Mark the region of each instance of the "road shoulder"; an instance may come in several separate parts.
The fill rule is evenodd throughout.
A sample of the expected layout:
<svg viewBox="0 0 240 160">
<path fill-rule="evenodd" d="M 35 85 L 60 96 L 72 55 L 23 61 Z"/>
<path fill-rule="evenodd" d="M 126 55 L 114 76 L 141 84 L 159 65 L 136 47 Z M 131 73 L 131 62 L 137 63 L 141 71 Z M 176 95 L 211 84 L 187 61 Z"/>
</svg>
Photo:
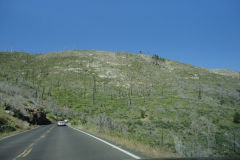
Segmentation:
<svg viewBox="0 0 240 160">
<path fill-rule="evenodd" d="M 125 145 L 123 145 L 114 141 L 114 138 L 112 141 L 112 139 L 108 137 L 98 133 L 91 130 L 87 130 L 82 128 L 83 127 L 77 126 L 67 125 L 71 128 L 85 134 L 102 142 L 122 152 L 134 158 L 135 159 L 147 158 L 151 158 L 150 156 L 146 156 L 146 155 L 138 151 L 134 150 L 134 148 L 130 148 Z"/>
</svg>

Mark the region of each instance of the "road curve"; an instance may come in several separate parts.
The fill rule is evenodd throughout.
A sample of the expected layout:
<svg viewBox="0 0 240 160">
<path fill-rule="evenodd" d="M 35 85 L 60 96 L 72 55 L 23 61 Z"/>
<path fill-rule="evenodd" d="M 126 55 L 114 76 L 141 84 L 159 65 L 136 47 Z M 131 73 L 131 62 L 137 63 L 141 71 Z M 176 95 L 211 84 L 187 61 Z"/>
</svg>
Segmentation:
<svg viewBox="0 0 240 160">
<path fill-rule="evenodd" d="M 0 140 L 0 160 L 19 160 L 23 159 L 34 160 L 130 160 L 135 158 L 117 149 L 90 136 L 66 126 L 64 127 L 59 127 L 54 124 L 50 124 L 52 125 L 41 126 L 37 128 L 17 135 Z"/>
</svg>

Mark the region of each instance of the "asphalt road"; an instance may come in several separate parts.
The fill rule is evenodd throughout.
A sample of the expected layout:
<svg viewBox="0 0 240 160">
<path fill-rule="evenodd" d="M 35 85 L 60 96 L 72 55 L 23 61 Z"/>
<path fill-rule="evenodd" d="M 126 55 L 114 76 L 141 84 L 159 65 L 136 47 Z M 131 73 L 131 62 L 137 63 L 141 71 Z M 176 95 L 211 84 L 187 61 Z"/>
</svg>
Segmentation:
<svg viewBox="0 0 240 160">
<path fill-rule="evenodd" d="M 117 147 L 104 143 L 104 142 L 77 130 L 75 130 L 67 126 L 59 127 L 55 124 L 50 124 L 52 125 L 41 126 L 37 128 L 17 135 L 0 140 L 0 160 L 18 160 L 22 159 L 27 160 L 132 160 L 137 158 L 129 152 L 122 150 Z"/>
</svg>

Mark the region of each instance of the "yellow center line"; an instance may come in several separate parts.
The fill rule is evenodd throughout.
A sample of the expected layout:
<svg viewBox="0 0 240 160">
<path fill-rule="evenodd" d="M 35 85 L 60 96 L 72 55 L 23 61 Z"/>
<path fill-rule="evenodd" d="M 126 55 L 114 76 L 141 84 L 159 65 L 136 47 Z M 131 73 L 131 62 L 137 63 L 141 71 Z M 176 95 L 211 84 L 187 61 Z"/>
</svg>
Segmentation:
<svg viewBox="0 0 240 160">
<path fill-rule="evenodd" d="M 54 126 L 50 128 L 46 131 L 36 140 L 32 143 L 21 153 L 16 157 L 12 159 L 15 160 L 17 160 L 19 158 L 23 158 L 27 156 L 32 150 L 33 146 L 39 141 L 45 137 L 46 137 L 47 134 L 51 131 Z"/>
<path fill-rule="evenodd" d="M 23 155 L 21 156 L 24 157 L 25 157 L 31 152 L 32 148 L 31 148 Z"/>
</svg>

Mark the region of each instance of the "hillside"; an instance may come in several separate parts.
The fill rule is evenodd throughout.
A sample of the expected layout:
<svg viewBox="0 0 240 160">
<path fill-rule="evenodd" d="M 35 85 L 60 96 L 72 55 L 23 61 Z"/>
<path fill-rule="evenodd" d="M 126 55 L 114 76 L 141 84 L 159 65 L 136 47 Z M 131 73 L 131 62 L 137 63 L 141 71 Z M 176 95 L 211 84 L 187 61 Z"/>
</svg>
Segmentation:
<svg viewBox="0 0 240 160">
<path fill-rule="evenodd" d="M 23 121 L 19 120 L 19 119 L 12 116 L 8 114 L 7 115 L 1 106 L 0 109 L 0 140 L 3 137 L 10 136 L 8 135 L 14 134 L 18 132 L 20 132 L 31 128 L 28 124 Z"/>
<path fill-rule="evenodd" d="M 160 147 L 175 152 L 181 156 L 220 156 L 229 155 L 234 156 L 240 154 L 240 125 L 233 116 L 240 112 L 240 73 L 227 70 L 215 70 L 203 68 L 181 63 L 156 56 L 149 56 L 142 54 L 137 55 L 129 53 L 117 52 L 110 52 L 90 50 L 73 50 L 61 52 L 44 54 L 12 53 L 0 52 L 0 82 L 22 87 L 31 92 L 34 99 L 41 100 L 42 103 L 37 103 L 47 112 L 56 119 L 63 117 L 71 119 L 72 123 L 96 129 L 107 134 L 132 140 L 153 147 Z"/>
</svg>

